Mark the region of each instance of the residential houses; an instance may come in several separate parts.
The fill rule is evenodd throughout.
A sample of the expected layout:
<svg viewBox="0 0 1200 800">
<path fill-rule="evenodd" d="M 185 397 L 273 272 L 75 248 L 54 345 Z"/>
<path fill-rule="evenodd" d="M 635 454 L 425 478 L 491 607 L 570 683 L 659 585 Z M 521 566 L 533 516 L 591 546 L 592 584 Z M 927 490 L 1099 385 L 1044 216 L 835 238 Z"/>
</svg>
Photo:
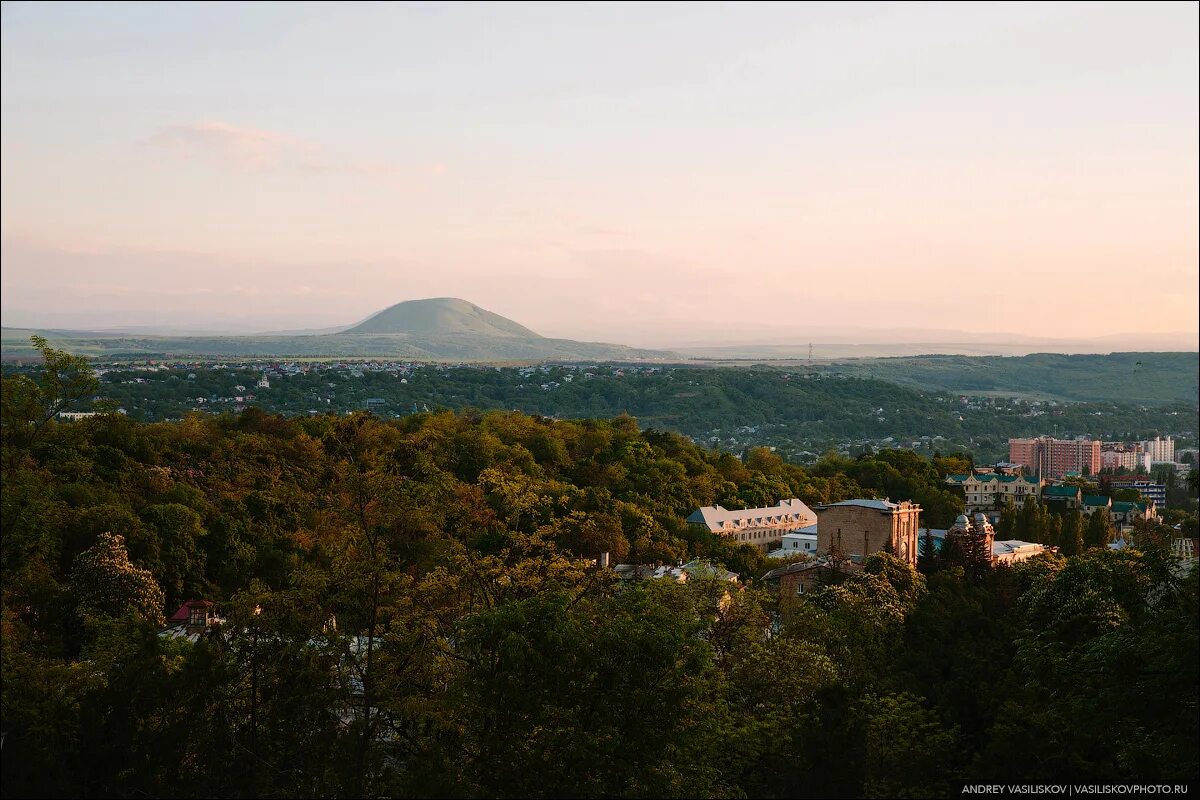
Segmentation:
<svg viewBox="0 0 1200 800">
<path fill-rule="evenodd" d="M 1044 504 L 1048 506 L 1056 506 L 1069 509 L 1081 509 L 1083 501 L 1083 492 L 1078 486 L 1070 485 L 1052 485 L 1043 487 L 1041 498 Z"/>
</svg>

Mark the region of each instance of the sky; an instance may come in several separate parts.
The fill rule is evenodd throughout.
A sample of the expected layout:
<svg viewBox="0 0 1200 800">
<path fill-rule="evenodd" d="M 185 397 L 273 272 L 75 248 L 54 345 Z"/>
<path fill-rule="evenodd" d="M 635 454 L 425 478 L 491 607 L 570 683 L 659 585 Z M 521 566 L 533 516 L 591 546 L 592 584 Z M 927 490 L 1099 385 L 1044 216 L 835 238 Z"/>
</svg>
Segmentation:
<svg viewBox="0 0 1200 800">
<path fill-rule="evenodd" d="M 270 330 L 348 324 L 402 299 L 459 296 L 547 335 L 646 346 L 803 338 L 814 330 L 923 328 L 1050 337 L 1195 333 L 1199 326 L 1198 4 L 436 4 L 72 4 L 4 2 L 0 30 L 2 76 L 0 309 L 6 326 L 104 327 L 153 325 L 214 330 Z"/>
</svg>

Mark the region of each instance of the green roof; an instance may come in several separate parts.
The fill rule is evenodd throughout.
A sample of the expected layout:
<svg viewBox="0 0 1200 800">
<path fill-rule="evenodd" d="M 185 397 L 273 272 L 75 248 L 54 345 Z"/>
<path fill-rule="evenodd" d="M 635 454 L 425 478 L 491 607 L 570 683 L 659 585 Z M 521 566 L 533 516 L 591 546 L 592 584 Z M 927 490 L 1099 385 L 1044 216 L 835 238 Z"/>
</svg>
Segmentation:
<svg viewBox="0 0 1200 800">
<path fill-rule="evenodd" d="M 1085 495 L 1083 498 L 1083 505 L 1088 506 L 1106 506 L 1111 502 L 1111 498 L 1104 495 Z"/>
<path fill-rule="evenodd" d="M 1136 508 L 1138 504 L 1127 501 L 1113 501 L 1111 508 L 1112 513 L 1127 513 L 1132 511 Z"/>
<path fill-rule="evenodd" d="M 1081 491 L 1078 487 L 1072 486 L 1048 486 L 1043 489 L 1043 496 L 1049 497 L 1066 498 L 1077 497 Z"/>
<path fill-rule="evenodd" d="M 982 483 L 989 483 L 995 481 L 1003 483 L 1010 483 L 1020 481 L 1025 481 L 1031 484 L 1036 483 L 1021 476 L 992 474 L 977 474 L 975 475 L 947 475 L 947 481 L 962 484 L 972 478 Z"/>
</svg>

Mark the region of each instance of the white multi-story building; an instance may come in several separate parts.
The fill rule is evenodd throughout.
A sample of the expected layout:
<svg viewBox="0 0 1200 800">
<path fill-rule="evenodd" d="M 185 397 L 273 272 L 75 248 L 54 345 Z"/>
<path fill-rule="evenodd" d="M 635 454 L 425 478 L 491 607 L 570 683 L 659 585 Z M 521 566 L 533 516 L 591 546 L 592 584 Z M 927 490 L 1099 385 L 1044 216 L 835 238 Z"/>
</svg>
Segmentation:
<svg viewBox="0 0 1200 800">
<path fill-rule="evenodd" d="M 1174 443 L 1170 436 L 1164 437 L 1156 437 L 1155 439 L 1142 442 L 1142 447 L 1149 456 L 1152 463 L 1173 463 L 1175 459 L 1175 448 Z"/>
</svg>

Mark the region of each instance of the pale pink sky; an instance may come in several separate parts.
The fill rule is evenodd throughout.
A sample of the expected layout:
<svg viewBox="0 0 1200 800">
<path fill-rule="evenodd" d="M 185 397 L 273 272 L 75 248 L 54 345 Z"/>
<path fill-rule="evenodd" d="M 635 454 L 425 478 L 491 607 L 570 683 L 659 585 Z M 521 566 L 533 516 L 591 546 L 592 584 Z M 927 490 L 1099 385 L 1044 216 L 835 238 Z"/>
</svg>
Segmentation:
<svg viewBox="0 0 1200 800">
<path fill-rule="evenodd" d="M 1198 6 L 1191 4 L 822 5 L 89 5 L 3 5 L 2 306 L 5 325 L 297 328 L 350 322 L 397 301 L 434 296 L 461 296 L 548 335 L 648 345 L 769 335 L 801 340 L 810 328 L 848 325 L 1018 332 L 1047 338 L 1197 330 Z"/>
</svg>

